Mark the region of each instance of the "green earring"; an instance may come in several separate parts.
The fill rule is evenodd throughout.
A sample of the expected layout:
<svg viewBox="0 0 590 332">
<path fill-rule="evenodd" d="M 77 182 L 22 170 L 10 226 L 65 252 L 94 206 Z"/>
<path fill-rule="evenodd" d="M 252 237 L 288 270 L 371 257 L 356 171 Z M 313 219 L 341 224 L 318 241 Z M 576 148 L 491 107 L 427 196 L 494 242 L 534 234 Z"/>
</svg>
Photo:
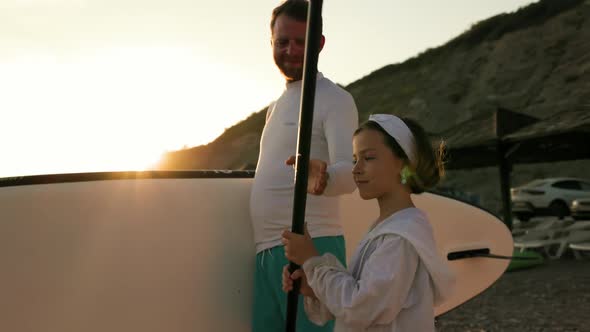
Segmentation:
<svg viewBox="0 0 590 332">
<path fill-rule="evenodd" d="M 408 180 L 412 175 L 412 173 L 408 167 L 409 166 L 404 166 L 401 171 L 401 182 L 402 184 L 406 184 Z"/>
</svg>

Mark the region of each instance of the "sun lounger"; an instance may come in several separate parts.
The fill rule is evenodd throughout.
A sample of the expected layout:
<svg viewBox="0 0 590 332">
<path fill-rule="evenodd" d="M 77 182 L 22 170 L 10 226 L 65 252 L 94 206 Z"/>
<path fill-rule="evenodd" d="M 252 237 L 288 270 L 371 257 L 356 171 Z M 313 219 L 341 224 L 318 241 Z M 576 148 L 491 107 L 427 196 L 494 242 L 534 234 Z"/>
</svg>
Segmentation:
<svg viewBox="0 0 590 332">
<path fill-rule="evenodd" d="M 586 254 L 590 254 L 590 242 L 579 242 L 577 243 L 573 243 L 569 244 L 569 247 L 573 252 L 576 259 L 582 259 L 585 253 Z"/>
<path fill-rule="evenodd" d="M 569 247 L 570 244 L 590 241 L 590 230 L 569 229 L 566 227 L 547 238 L 527 240 L 515 240 L 514 247 L 523 251 L 527 249 L 542 249 L 547 256 L 552 259 L 559 259 Z M 553 253 L 553 248 L 556 248 Z"/>
<path fill-rule="evenodd" d="M 548 233 L 553 234 L 552 230 L 563 228 L 569 226 L 574 222 L 567 220 L 567 221 L 555 219 L 549 219 L 547 220 L 543 220 L 531 227 L 523 228 L 519 228 L 512 231 L 513 237 L 515 238 L 519 238 L 527 234 L 532 234 L 526 238 L 539 238 L 534 234 L 539 234 Z"/>
<path fill-rule="evenodd" d="M 572 231 L 575 230 L 590 230 L 590 221 L 578 221 L 564 228 L 564 230 Z"/>
<path fill-rule="evenodd" d="M 574 222 L 555 219 L 547 220 L 529 229 L 513 232 L 514 242 L 521 242 L 535 240 L 548 240 L 556 237 L 564 232 L 581 229 L 588 228 L 590 229 L 590 223 L 585 224 L 581 227 Z"/>
</svg>

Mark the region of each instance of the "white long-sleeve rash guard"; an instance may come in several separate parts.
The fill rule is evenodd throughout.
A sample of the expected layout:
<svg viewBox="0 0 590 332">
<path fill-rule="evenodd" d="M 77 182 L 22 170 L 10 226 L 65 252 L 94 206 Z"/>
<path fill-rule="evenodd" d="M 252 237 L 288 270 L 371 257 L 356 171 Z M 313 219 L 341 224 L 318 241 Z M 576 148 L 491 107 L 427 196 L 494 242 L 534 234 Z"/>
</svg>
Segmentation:
<svg viewBox="0 0 590 332">
<path fill-rule="evenodd" d="M 250 199 L 251 213 L 257 252 L 280 245 L 281 232 L 291 226 L 294 188 L 294 168 L 285 164 L 285 160 L 296 154 L 301 94 L 302 87 L 301 80 L 287 84 L 283 94 L 269 106 L 260 144 L 260 153 Z M 311 237 L 342 235 L 342 231 L 338 218 L 338 195 L 352 192 L 356 188 L 352 176 L 352 136 L 358 125 L 358 112 L 352 96 L 318 72 L 316 88 L 310 158 L 328 162 L 329 181 L 324 194 L 319 196 L 307 195 L 306 220 Z"/>
</svg>

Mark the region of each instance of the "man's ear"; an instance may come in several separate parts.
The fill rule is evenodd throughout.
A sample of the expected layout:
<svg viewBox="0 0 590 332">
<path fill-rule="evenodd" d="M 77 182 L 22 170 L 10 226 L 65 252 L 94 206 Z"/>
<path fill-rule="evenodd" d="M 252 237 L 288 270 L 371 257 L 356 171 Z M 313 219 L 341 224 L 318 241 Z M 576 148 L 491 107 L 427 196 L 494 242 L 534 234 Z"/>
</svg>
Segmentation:
<svg viewBox="0 0 590 332">
<path fill-rule="evenodd" d="M 322 50 L 325 43 L 325 37 L 326 36 L 322 35 L 320 41 L 320 51 Z"/>
</svg>

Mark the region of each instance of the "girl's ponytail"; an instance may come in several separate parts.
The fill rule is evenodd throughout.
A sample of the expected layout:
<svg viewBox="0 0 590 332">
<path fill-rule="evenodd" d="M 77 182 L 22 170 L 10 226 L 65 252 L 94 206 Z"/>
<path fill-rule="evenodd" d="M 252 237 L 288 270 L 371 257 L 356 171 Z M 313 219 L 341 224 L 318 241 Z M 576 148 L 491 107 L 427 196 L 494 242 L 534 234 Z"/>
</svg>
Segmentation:
<svg viewBox="0 0 590 332">
<path fill-rule="evenodd" d="M 413 175 L 409 177 L 408 182 L 413 193 L 418 194 L 437 185 L 444 176 L 445 172 L 444 167 L 444 160 L 446 151 L 446 147 L 444 141 L 440 142 L 437 147 L 434 147 L 430 138 L 423 128 L 416 121 L 406 118 L 402 119 L 412 132 L 415 140 L 416 154 L 415 162 L 409 166 Z"/>
</svg>

